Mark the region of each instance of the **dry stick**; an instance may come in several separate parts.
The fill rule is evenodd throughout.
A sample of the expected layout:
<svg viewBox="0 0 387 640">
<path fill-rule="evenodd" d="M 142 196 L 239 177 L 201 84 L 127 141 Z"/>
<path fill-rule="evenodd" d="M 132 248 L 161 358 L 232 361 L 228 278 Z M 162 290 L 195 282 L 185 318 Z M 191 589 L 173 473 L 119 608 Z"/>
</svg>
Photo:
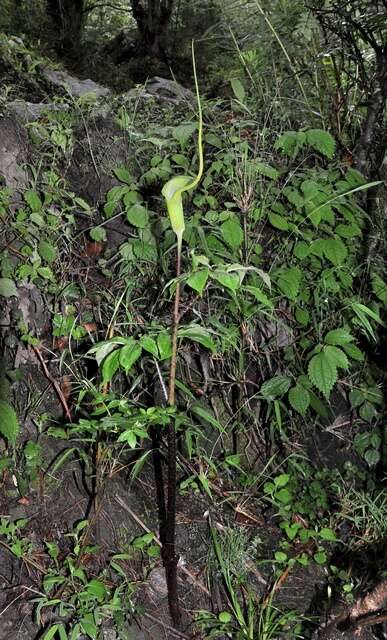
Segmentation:
<svg viewBox="0 0 387 640">
<path fill-rule="evenodd" d="M 119 505 L 131 515 L 131 516 L 143 530 L 147 533 L 153 533 L 146 525 L 128 505 L 124 502 L 120 496 L 116 496 L 115 498 Z M 192 572 L 183 565 L 181 568 L 182 572 L 194 583 L 196 587 L 202 591 L 206 596 L 210 597 L 210 593 L 208 589 L 202 584 Z M 155 536 L 153 541 L 162 549 L 162 544 L 160 540 Z"/>
<path fill-rule="evenodd" d="M 40 350 L 36 345 L 32 345 L 32 349 L 42 366 L 44 375 L 49 381 L 51 383 L 57 394 L 65 412 L 65 416 L 71 423 L 72 419 L 71 414 L 66 400 L 58 382 L 51 375 L 48 369 Z"/>
</svg>

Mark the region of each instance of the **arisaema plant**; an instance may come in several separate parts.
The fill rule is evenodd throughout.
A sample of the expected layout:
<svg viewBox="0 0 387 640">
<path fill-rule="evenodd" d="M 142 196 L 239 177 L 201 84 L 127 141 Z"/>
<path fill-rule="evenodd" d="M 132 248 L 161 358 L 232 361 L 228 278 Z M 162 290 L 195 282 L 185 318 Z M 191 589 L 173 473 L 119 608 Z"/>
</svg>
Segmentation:
<svg viewBox="0 0 387 640">
<path fill-rule="evenodd" d="M 183 199 L 183 194 L 195 188 L 201 178 L 203 171 L 203 142 L 202 135 L 203 127 L 202 110 L 195 62 L 194 43 L 192 43 L 192 58 L 198 109 L 198 159 L 199 163 L 197 175 L 193 178 L 186 175 L 175 176 L 164 185 L 162 192 L 165 199 L 172 228 L 176 236 L 177 242 L 176 275 L 176 286 L 174 304 L 172 328 L 172 351 L 170 367 L 168 398 L 168 403 L 172 408 L 175 404 L 175 384 L 177 353 L 177 336 L 179 321 L 181 258 L 183 237 L 185 226 Z M 180 621 L 180 611 L 177 586 L 177 558 L 175 552 L 176 491 L 176 437 L 174 419 L 171 417 L 168 427 L 168 478 L 167 501 L 165 513 L 165 522 L 161 523 L 162 527 L 160 533 L 163 545 L 163 557 L 166 573 L 169 607 L 172 620 L 177 627 Z"/>
</svg>

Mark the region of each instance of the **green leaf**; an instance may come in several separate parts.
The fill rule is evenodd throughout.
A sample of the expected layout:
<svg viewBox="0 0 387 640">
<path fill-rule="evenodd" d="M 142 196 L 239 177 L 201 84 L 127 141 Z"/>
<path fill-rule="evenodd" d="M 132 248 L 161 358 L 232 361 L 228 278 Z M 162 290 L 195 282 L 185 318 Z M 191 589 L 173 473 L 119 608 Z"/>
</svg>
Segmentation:
<svg viewBox="0 0 387 640">
<path fill-rule="evenodd" d="M 126 216 L 129 223 L 138 228 L 144 228 L 148 225 L 149 221 L 147 208 L 139 203 L 135 203 L 126 209 Z"/>
<path fill-rule="evenodd" d="M 120 349 L 116 349 L 116 350 L 109 354 L 104 360 L 102 364 L 101 370 L 102 374 L 102 384 L 106 384 L 106 383 L 111 381 L 114 375 L 119 368 L 120 360 Z"/>
<path fill-rule="evenodd" d="M 231 614 L 229 612 L 223 611 L 218 614 L 218 618 L 221 623 L 226 624 L 230 622 L 232 618 Z"/>
<path fill-rule="evenodd" d="M 245 90 L 242 83 L 239 79 L 235 78 L 234 78 L 230 80 L 231 87 L 236 98 L 240 103 L 244 104 L 245 98 L 246 97 Z"/>
<path fill-rule="evenodd" d="M 321 352 L 317 354 L 310 360 L 308 368 L 308 376 L 312 383 L 318 390 L 322 392 L 326 399 L 328 399 L 332 389 L 337 380 L 337 371 L 336 367 L 325 353 Z"/>
<path fill-rule="evenodd" d="M 292 300 L 296 299 L 298 294 L 302 277 L 302 271 L 297 267 L 292 267 L 288 269 L 281 272 L 278 276 L 277 282 L 278 286 L 284 295 L 288 298 Z"/>
<path fill-rule="evenodd" d="M 150 353 L 155 357 L 158 358 L 159 353 L 158 352 L 158 348 L 156 342 L 152 337 L 145 335 L 143 336 L 142 336 L 140 341 L 142 348 Z"/>
<path fill-rule="evenodd" d="M 42 203 L 40 198 L 37 192 L 33 190 L 26 190 L 23 195 L 24 199 L 29 206 L 33 212 L 39 212 L 42 208 Z"/>
<path fill-rule="evenodd" d="M 124 369 L 127 375 L 135 362 L 137 361 L 141 354 L 142 350 L 141 344 L 132 338 L 128 338 L 126 345 L 119 350 L 119 362 L 120 366 Z"/>
<path fill-rule="evenodd" d="M 98 242 L 105 242 L 106 240 L 106 232 L 104 228 L 102 227 L 96 227 L 90 230 L 90 236 L 93 241 Z"/>
<path fill-rule="evenodd" d="M 281 488 L 287 485 L 290 479 L 290 475 L 288 474 L 279 474 L 281 475 L 275 477 L 274 480 L 274 484 L 276 488 Z"/>
<path fill-rule="evenodd" d="M 367 463 L 371 468 L 377 465 L 381 458 L 381 455 L 379 451 L 375 449 L 369 449 L 365 452 L 364 457 Z"/>
<path fill-rule="evenodd" d="M 157 338 L 157 344 L 160 355 L 160 359 L 162 360 L 170 358 L 172 354 L 171 340 L 169 332 L 164 331 L 160 332 Z"/>
<path fill-rule="evenodd" d="M 320 129 L 311 129 L 306 132 L 306 139 L 308 144 L 314 149 L 329 158 L 332 158 L 335 152 L 335 147 L 336 145 L 335 140 L 332 135 L 325 131 Z"/>
<path fill-rule="evenodd" d="M 239 222 L 237 218 L 233 217 L 225 221 L 221 226 L 221 232 L 222 236 L 225 241 L 230 247 L 234 249 L 238 249 L 241 245 L 243 243 L 244 237 L 243 231 Z"/>
<path fill-rule="evenodd" d="M 200 269 L 189 276 L 186 281 L 189 286 L 196 291 L 201 295 L 202 294 L 207 282 L 209 274 L 209 269 Z"/>
<path fill-rule="evenodd" d="M 224 432 L 224 427 L 214 417 L 214 416 L 201 406 L 201 405 L 195 404 L 191 406 L 191 412 L 209 424 L 222 433 Z"/>
<path fill-rule="evenodd" d="M 303 416 L 305 415 L 308 408 L 311 400 L 309 391 L 299 384 L 296 384 L 296 386 L 291 388 L 288 395 L 289 402 L 293 409 L 299 413 Z"/>
<path fill-rule="evenodd" d="M 307 326 L 309 322 L 310 318 L 309 310 L 298 307 L 295 312 L 295 317 L 298 323 L 302 326 Z"/>
<path fill-rule="evenodd" d="M 99 580 L 95 579 L 92 579 L 86 586 L 87 592 L 98 599 L 98 600 L 102 600 L 104 599 L 107 592 L 107 590 L 105 584 Z"/>
<path fill-rule="evenodd" d="M 279 173 L 277 169 L 265 163 L 261 162 L 254 162 L 254 167 L 258 173 L 273 180 L 277 179 L 279 175 Z"/>
<path fill-rule="evenodd" d="M 197 123 L 184 123 L 177 126 L 172 129 L 172 134 L 173 138 L 179 142 L 182 147 L 186 145 L 188 141 L 197 128 Z"/>
<path fill-rule="evenodd" d="M 339 368 L 348 369 L 349 365 L 348 359 L 346 355 L 342 350 L 335 346 L 328 345 L 323 347 L 323 351 L 324 353 L 335 367 Z"/>
<path fill-rule="evenodd" d="M 269 380 L 265 381 L 262 385 L 259 392 L 263 397 L 265 399 L 269 401 L 282 397 L 289 389 L 291 382 L 290 378 L 283 376 L 275 376 Z"/>
<path fill-rule="evenodd" d="M 44 279 L 54 281 L 54 277 L 53 273 L 49 267 L 39 267 L 37 270 L 39 276 L 43 278 Z"/>
<path fill-rule="evenodd" d="M 57 257 L 57 250 L 52 244 L 47 241 L 42 239 L 38 245 L 38 252 L 42 259 L 50 263 L 55 261 Z"/>
<path fill-rule="evenodd" d="M 329 541 L 337 541 L 337 538 L 335 533 L 332 529 L 324 527 L 319 532 L 319 537 L 324 540 Z"/>
<path fill-rule="evenodd" d="M 131 175 L 128 170 L 122 167 L 118 167 L 113 170 L 114 175 L 118 178 L 117 179 L 126 184 L 130 186 L 133 181 L 133 179 Z"/>
<path fill-rule="evenodd" d="M 2 296 L 8 298 L 13 296 L 18 297 L 18 293 L 15 282 L 12 279 L 8 278 L 0 278 L 0 296 Z"/>
<path fill-rule="evenodd" d="M 298 241 L 300 242 L 297 242 L 293 250 L 293 254 L 300 260 L 304 259 L 309 256 L 310 251 L 310 247 L 307 243 L 303 241 Z"/>
<path fill-rule="evenodd" d="M 228 273 L 224 271 L 216 270 L 210 274 L 212 278 L 220 283 L 223 287 L 227 288 L 233 292 L 235 292 L 240 286 L 240 277 L 235 273 Z"/>
<path fill-rule="evenodd" d="M 18 419 L 15 411 L 11 405 L 4 400 L 0 400 L 0 434 L 7 439 L 8 442 L 14 446 L 15 446 L 17 437 L 19 433 L 20 427 Z"/>
<path fill-rule="evenodd" d="M 270 307 L 268 308 L 273 308 L 274 306 L 271 300 L 257 287 L 248 285 L 248 286 L 244 287 L 244 290 L 247 291 L 253 295 L 257 301 L 264 305 Z"/>
<path fill-rule="evenodd" d="M 349 224 L 345 225 L 343 224 L 339 224 L 335 229 L 335 233 L 341 237 L 347 238 L 351 238 L 355 236 L 361 236 L 362 234 L 361 229 L 355 224 Z"/>
<path fill-rule="evenodd" d="M 289 225 L 286 219 L 283 217 L 273 212 L 270 212 L 268 216 L 269 221 L 272 226 L 280 230 L 284 231 L 289 229 Z"/>
<path fill-rule="evenodd" d="M 214 342 L 208 330 L 200 325 L 193 323 L 192 324 L 178 328 L 178 338 L 187 338 L 194 341 L 199 343 L 206 348 L 207 348 L 213 353 L 217 350 Z"/>
<path fill-rule="evenodd" d="M 340 238 L 331 238 L 324 240 L 323 250 L 326 257 L 334 266 L 338 266 L 343 264 L 347 258 L 348 252 L 346 247 Z"/>
<path fill-rule="evenodd" d="M 350 334 L 348 330 L 344 328 L 337 328 L 339 329 L 332 330 L 327 333 L 324 339 L 324 341 L 326 344 L 342 346 L 353 341 L 354 337 Z"/>
<path fill-rule="evenodd" d="M 355 389 L 349 393 L 349 399 L 351 406 L 351 408 L 355 408 L 359 407 L 363 403 L 365 399 L 364 395 L 361 390 L 357 389 Z"/>
</svg>

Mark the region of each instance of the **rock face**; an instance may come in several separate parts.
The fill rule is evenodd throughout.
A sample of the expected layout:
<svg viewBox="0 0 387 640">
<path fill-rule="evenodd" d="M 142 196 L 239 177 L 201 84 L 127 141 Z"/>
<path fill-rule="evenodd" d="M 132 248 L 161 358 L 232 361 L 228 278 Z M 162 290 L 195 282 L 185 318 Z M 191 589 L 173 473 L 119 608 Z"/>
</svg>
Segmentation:
<svg viewBox="0 0 387 640">
<path fill-rule="evenodd" d="M 80 97 L 88 93 L 94 93 L 97 98 L 104 97 L 108 97 L 111 93 L 109 89 L 100 85 L 89 79 L 84 80 L 80 80 L 63 71 L 54 70 L 44 67 L 41 70 L 42 76 L 50 83 L 68 90 L 73 97 Z"/>
<path fill-rule="evenodd" d="M 192 92 L 175 81 L 157 76 L 155 76 L 148 81 L 139 93 L 137 89 L 133 89 L 127 93 L 129 97 L 137 97 L 146 99 L 153 98 L 159 99 L 163 101 L 173 103 L 173 104 L 186 103 L 195 104 L 196 98 Z"/>
<path fill-rule="evenodd" d="M 59 105 L 60 104 L 40 103 L 33 103 L 21 100 L 14 100 L 14 101 L 7 103 L 7 109 L 9 113 L 13 115 L 21 122 L 26 124 L 37 120 L 47 113 L 55 111 L 68 111 L 69 107 L 65 104 Z"/>
<path fill-rule="evenodd" d="M 6 186 L 17 191 L 26 187 L 28 180 L 27 172 L 22 168 L 23 164 L 28 162 L 28 139 L 26 131 L 21 127 L 11 118 L 6 117 L 0 120 L 0 180 L 2 178 Z"/>
</svg>

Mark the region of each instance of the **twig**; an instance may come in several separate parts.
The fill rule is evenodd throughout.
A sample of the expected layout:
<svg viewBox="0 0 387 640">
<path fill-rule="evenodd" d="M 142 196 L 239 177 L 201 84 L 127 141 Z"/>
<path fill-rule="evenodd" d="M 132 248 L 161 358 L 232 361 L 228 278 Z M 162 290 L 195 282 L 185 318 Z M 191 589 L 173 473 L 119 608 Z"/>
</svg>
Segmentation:
<svg viewBox="0 0 387 640">
<path fill-rule="evenodd" d="M 116 496 L 115 498 L 119 505 L 131 515 L 131 516 L 139 525 L 145 532 L 154 534 L 147 526 L 127 504 L 123 500 L 120 496 Z M 199 589 L 206 595 L 210 598 L 210 593 L 206 587 L 201 583 L 191 571 L 184 566 L 178 566 L 182 571 L 195 585 Z M 154 535 L 154 542 L 162 549 L 162 544 L 158 538 Z"/>
<path fill-rule="evenodd" d="M 33 345 L 31 347 L 42 366 L 43 372 L 45 376 L 49 381 L 52 385 L 55 390 L 64 409 L 66 418 L 72 423 L 72 417 L 65 397 L 62 391 L 58 382 L 51 375 L 48 369 L 40 350 L 37 346 Z"/>
</svg>

